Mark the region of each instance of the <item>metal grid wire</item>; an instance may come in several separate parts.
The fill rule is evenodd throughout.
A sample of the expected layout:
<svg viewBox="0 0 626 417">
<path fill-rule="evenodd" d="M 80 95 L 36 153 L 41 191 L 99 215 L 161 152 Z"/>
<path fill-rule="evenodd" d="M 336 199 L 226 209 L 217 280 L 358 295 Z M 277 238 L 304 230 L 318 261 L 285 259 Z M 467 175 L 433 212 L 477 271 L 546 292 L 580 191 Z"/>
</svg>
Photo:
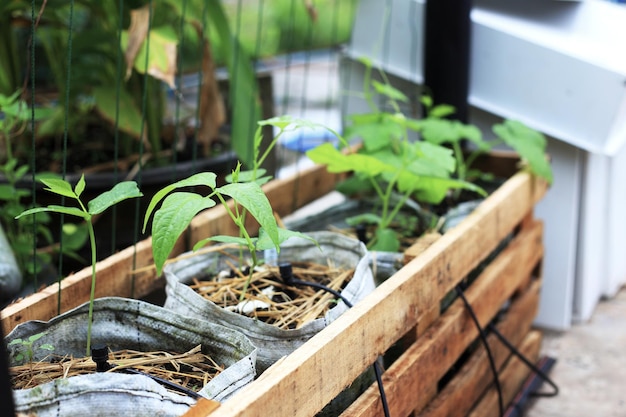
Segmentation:
<svg viewBox="0 0 626 417">
<path fill-rule="evenodd" d="M 154 159 L 161 156 L 164 161 L 155 169 L 166 173 L 166 183 L 193 171 L 203 170 L 206 157 L 202 154 L 200 102 L 207 73 L 203 57 L 207 50 L 198 38 L 205 34 L 211 41 L 213 71 L 218 81 L 226 110 L 224 124 L 209 144 L 214 156 L 219 153 L 223 158 L 220 169 L 228 170 L 234 166 L 234 157 L 225 158 L 232 151 L 228 136 L 232 133 L 233 108 L 255 110 L 255 101 L 238 105 L 230 92 L 244 75 L 231 70 L 246 60 L 257 74 L 263 110 L 256 118 L 287 114 L 321 123 L 334 128 L 340 128 L 338 62 L 341 48 L 349 39 L 358 0 L 222 0 L 223 22 L 209 15 L 215 2 L 198 0 L 156 2 L 152 0 L 99 2 L 88 0 L 52 1 L 22 0 L 3 4 L 0 8 L 1 45 L 0 94 L 7 98 L 19 90 L 18 99 L 28 105 L 27 116 L 10 135 L 18 165 L 28 166 L 29 173 L 15 185 L 31 192 L 25 204 L 48 205 L 49 197 L 35 178 L 41 171 L 54 171 L 71 182 L 86 172 L 87 189 L 105 187 L 100 192 L 125 179 L 135 179 L 141 188 L 151 186 Z M 140 231 L 144 205 L 137 199 L 131 205 L 112 209 L 108 220 L 99 220 L 110 233 L 105 242 L 98 241 L 98 258 L 102 259 L 146 237 Z M 60 254 L 67 244 L 60 226 L 71 219 L 53 219 L 49 226 L 56 243 L 33 240 L 32 253 L 54 246 L 52 261 L 55 278 L 62 277 L 84 265 Z M 294 164 L 305 149 L 326 138 L 315 132 L 305 132 L 284 139 L 275 151 L 275 172 L 280 175 L 282 167 Z M 150 49 L 165 48 L 168 36 L 177 39 L 175 69 L 169 86 L 163 77 L 142 75 L 150 66 Z M 148 14 L 146 36 L 132 71 L 126 69 L 132 12 Z M 158 145 L 151 136 L 157 131 L 169 136 L 170 143 Z M 224 20 L 237 42 L 221 38 Z M 185 172 L 172 166 L 185 158 L 191 161 Z M 39 273 L 30 283 L 31 290 L 46 282 Z M 85 141 L 88 145 L 75 161 L 69 158 Z M 7 163 L 6 142 L 0 147 L 1 164 Z M 242 117 L 252 131 L 255 127 L 255 119 Z M 99 157 L 107 152 L 113 160 L 104 164 Z M 163 112 L 155 112 L 153 107 L 163 99 Z M 35 110 L 51 109 L 41 120 Z M 122 230 L 131 230 L 131 238 L 120 236 Z M 136 114 L 141 121 L 133 127 L 131 118 Z M 129 106 L 128 92 L 137 99 Z M 77 249 L 75 254 L 84 257 L 84 251 Z M 230 43 L 231 48 L 224 48 L 220 43 Z M 104 127 L 95 124 L 103 119 Z M 92 169 L 91 161 L 100 167 Z M 189 15 L 196 18 L 191 25 Z"/>
<path fill-rule="evenodd" d="M 74 183 L 85 172 L 89 200 L 121 180 L 134 179 L 147 197 L 115 206 L 96 221 L 99 261 L 148 237 L 141 230 L 141 221 L 151 193 L 176 180 L 204 170 L 230 171 L 241 156 L 232 145 L 232 136 L 247 134 L 251 142 L 257 120 L 286 114 L 321 124 L 341 133 L 346 114 L 368 111 L 359 95 L 363 88 L 358 59 L 362 55 L 387 72 L 387 77 L 411 98 L 404 111 L 415 116 L 419 109 L 420 80 L 393 74 L 395 56 L 390 55 L 394 26 L 405 25 L 410 36 L 404 39 L 412 73 L 419 73 L 419 28 L 414 17 L 415 1 L 387 0 L 380 2 L 369 0 L 197 0 L 116 0 L 104 3 L 91 0 L 21 0 L 0 4 L 0 94 L 7 98 L 15 92 L 26 105 L 24 119 L 9 135 L 18 165 L 28 166 L 28 174 L 14 185 L 31 193 L 20 201 L 27 206 L 65 203 L 51 198 L 35 178 L 40 172 L 52 171 Z M 53 239 L 49 240 L 33 231 L 25 257 L 33 270 L 39 261 L 33 255 L 45 250 L 53 267 L 48 279 L 59 279 L 86 265 L 69 254 L 88 259 L 88 243 L 77 249 L 62 231 L 62 224 L 74 220 L 57 216 L 44 225 Z M 326 130 L 302 130 L 282 136 L 268 166 L 277 178 L 290 175 L 310 164 L 303 152 L 325 141 L 337 141 Z M 225 111 L 218 130 L 203 130 L 203 104 L 207 75 L 215 76 Z M 144 75 L 150 67 L 150 50 L 163 51 L 172 37 L 176 40 L 174 70 L 170 75 Z M 143 14 L 147 34 L 133 64 L 128 57 L 133 14 Z M 365 40 L 351 40 L 358 12 L 373 6 L 382 11 L 375 22 L 364 28 L 372 34 Z M 245 72 L 232 70 L 247 63 L 255 74 L 258 91 L 255 99 L 237 93 L 237 85 L 245 85 Z M 26 271 L 31 291 L 50 280 Z M 0 220 L 7 231 L 15 213 L 0 208 Z M 0 166 L 8 166 L 6 142 L 0 141 Z M 394 8 L 409 7 L 401 22 L 393 21 Z M 42 226 L 37 220 L 23 230 L 34 230 Z M 378 108 L 385 108 L 384 97 L 378 97 Z M 37 113 L 41 108 L 49 112 L 41 119 Z M 222 6 L 218 14 L 212 8 L 216 3 Z M 203 36 L 210 40 L 207 46 L 202 42 Z"/>
</svg>

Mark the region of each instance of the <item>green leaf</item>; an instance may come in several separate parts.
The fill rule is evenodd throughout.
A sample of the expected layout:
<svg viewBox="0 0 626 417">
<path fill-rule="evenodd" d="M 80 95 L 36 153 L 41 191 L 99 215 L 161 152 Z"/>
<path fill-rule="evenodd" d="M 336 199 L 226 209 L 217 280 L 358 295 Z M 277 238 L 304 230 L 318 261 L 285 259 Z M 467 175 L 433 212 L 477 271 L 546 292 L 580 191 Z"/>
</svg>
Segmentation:
<svg viewBox="0 0 626 417">
<path fill-rule="evenodd" d="M 7 344 L 7 346 L 12 346 L 20 344 L 23 344 L 24 341 L 20 338 L 15 338 L 17 339 L 14 339 Z"/>
<path fill-rule="evenodd" d="M 427 141 L 436 144 L 451 143 L 456 142 L 462 139 L 455 125 L 454 121 L 445 119 L 424 119 L 422 122 L 422 137 Z"/>
<path fill-rule="evenodd" d="M 16 189 L 12 186 L 8 184 L 0 184 L 0 200 L 9 201 L 14 199 L 15 197 L 15 193 Z"/>
<path fill-rule="evenodd" d="M 431 109 L 434 103 L 432 97 L 431 97 L 427 95 L 422 95 L 420 99 L 421 104 L 427 109 Z"/>
<path fill-rule="evenodd" d="M 253 181 L 248 183 L 227 184 L 217 189 L 218 192 L 229 196 L 242 206 L 256 219 L 259 224 L 268 234 L 275 245 L 279 245 L 278 227 L 269 201 L 260 186 Z"/>
<path fill-rule="evenodd" d="M 259 120 L 258 125 L 263 126 L 271 126 L 279 128 L 280 130 L 284 130 L 288 127 L 296 123 L 296 119 L 289 115 L 282 115 L 279 116 L 260 121 Z"/>
<path fill-rule="evenodd" d="M 22 165 L 16 169 L 14 175 L 15 175 L 15 179 L 18 180 L 22 179 L 25 176 L 29 169 L 29 166 L 27 165 Z"/>
<path fill-rule="evenodd" d="M 101 213 L 110 207 L 118 203 L 127 199 L 140 197 L 143 195 L 138 188 L 136 182 L 132 181 L 125 181 L 115 185 L 112 189 L 103 193 L 88 202 L 88 210 L 91 215 L 95 215 Z"/>
<path fill-rule="evenodd" d="M 409 101 L 406 95 L 399 90 L 388 84 L 382 83 L 376 80 L 372 80 L 372 85 L 377 93 L 385 96 L 395 101 L 407 102 Z"/>
<path fill-rule="evenodd" d="M 336 190 L 346 195 L 351 196 L 360 193 L 366 193 L 371 192 L 373 188 L 371 183 L 369 179 L 362 175 L 354 175 L 349 177 L 345 180 L 338 183 L 336 187 Z"/>
<path fill-rule="evenodd" d="M 43 179 L 43 178 L 39 180 L 47 187 L 46 190 L 59 195 L 75 199 L 78 199 L 78 197 L 73 190 L 71 185 L 66 181 L 62 179 L 53 178 L 49 178 Z"/>
<path fill-rule="evenodd" d="M 74 191 L 77 197 L 80 197 L 85 188 L 85 183 L 84 174 L 82 174 L 78 182 L 75 187 Z"/>
<path fill-rule="evenodd" d="M 551 184 L 553 180 L 552 170 L 545 153 L 547 142 L 544 136 L 539 132 L 526 126 L 520 122 L 512 120 L 507 120 L 501 124 L 493 125 L 493 132 L 506 143 L 519 153 L 520 157 L 526 161 L 530 168 L 531 172 L 545 179 Z"/>
<path fill-rule="evenodd" d="M 46 207 L 39 207 L 30 209 L 23 212 L 14 218 L 18 219 L 25 216 L 45 212 L 53 212 L 62 214 L 66 214 L 82 218 L 86 220 L 90 219 L 90 214 L 85 212 L 78 208 L 74 207 L 68 207 L 55 205 L 51 205 Z"/>
<path fill-rule="evenodd" d="M 356 226 L 360 224 L 379 224 L 383 220 L 380 216 L 373 213 L 366 213 L 358 215 L 349 217 L 346 219 L 346 223 L 351 226 Z"/>
<path fill-rule="evenodd" d="M 375 232 L 375 241 L 370 250 L 388 252 L 398 252 L 400 248 L 400 242 L 396 233 L 394 230 L 387 228 L 377 228 Z"/>
<path fill-rule="evenodd" d="M 365 56 L 358 56 L 356 60 L 368 68 L 372 68 L 373 67 L 373 63 L 371 59 Z"/>
<path fill-rule="evenodd" d="M 215 206 L 216 203 L 211 199 L 194 193 L 184 192 L 176 192 L 166 197 L 161 207 L 155 214 L 152 226 L 153 254 L 158 276 L 160 275 L 164 264 L 179 237 L 188 226 L 196 214 L 205 209 Z"/>
<path fill-rule="evenodd" d="M 428 113 L 428 117 L 439 118 L 443 118 L 448 116 L 454 114 L 456 110 L 455 110 L 454 106 L 449 105 L 445 104 L 441 104 L 431 108 Z"/>
<path fill-rule="evenodd" d="M 163 188 L 154 195 L 149 204 L 144 217 L 144 222 L 142 231 L 145 232 L 149 218 L 159 202 L 169 193 L 178 188 L 200 186 L 206 186 L 212 189 L 216 188 L 216 174 L 211 172 L 204 172 L 202 173 L 195 174 L 185 179 L 178 181 Z"/>
<path fill-rule="evenodd" d="M 443 200 L 450 189 L 465 189 L 473 191 L 482 196 L 488 195 L 483 189 L 469 182 L 451 179 L 421 176 L 417 185 L 413 179 L 406 181 L 404 177 L 399 180 L 399 190 L 406 191 L 413 189 L 417 200 L 428 203 L 437 204 Z"/>
<path fill-rule="evenodd" d="M 399 124 L 393 122 L 387 118 L 380 118 L 370 122 L 350 125 L 346 130 L 346 136 L 349 140 L 357 138 L 362 139 L 365 150 L 369 152 L 373 152 L 390 146 L 392 141 L 401 139 L 404 135 L 405 131 Z"/>
<path fill-rule="evenodd" d="M 306 239 L 316 244 L 317 246 L 317 241 L 312 237 L 300 232 L 290 230 L 283 228 L 278 228 L 279 242 L 278 246 L 275 244 L 266 232 L 264 228 L 260 228 L 259 233 L 259 237 L 255 244 L 256 250 L 260 251 L 274 248 L 278 250 L 281 244 L 289 239 L 294 237 Z"/>
<path fill-rule="evenodd" d="M 149 39 L 147 39 L 142 43 L 138 53 L 134 61 L 134 69 L 140 73 L 148 72 L 152 76 L 165 82 L 168 82 L 163 75 L 173 70 L 170 68 L 172 61 L 176 61 L 176 56 L 169 53 L 172 49 L 172 46 L 178 45 L 178 40 L 175 29 L 168 25 L 151 28 L 148 34 Z M 122 41 L 127 43 L 127 38 Z M 128 33 L 124 33 L 125 39 Z M 148 53 L 148 41 L 150 44 Z"/>
<path fill-rule="evenodd" d="M 50 344 L 42 344 L 37 348 L 50 351 L 54 351 L 54 346 Z"/>
<path fill-rule="evenodd" d="M 374 157 L 357 153 L 345 154 L 336 149 L 331 143 L 325 143 L 307 151 L 306 155 L 315 163 L 327 165 L 327 170 L 332 173 L 348 172 L 352 171 L 361 172 L 369 176 L 374 177 L 382 172 L 393 172 L 398 168 L 384 163 Z"/>
<path fill-rule="evenodd" d="M 63 249 L 73 250 L 73 251 L 77 250 L 81 248 L 86 244 L 88 237 L 88 229 L 87 224 L 83 223 L 78 225 L 74 223 L 67 223 L 62 226 L 63 240 Z"/>
<path fill-rule="evenodd" d="M 95 87 L 92 92 L 95 102 L 95 109 L 102 118 L 104 118 L 112 127 L 116 122 L 120 130 L 136 138 L 141 136 L 142 115 L 139 108 L 128 91 L 124 89 L 120 89 L 118 94 L 116 89 L 109 86 Z"/>
<path fill-rule="evenodd" d="M 256 173 L 252 170 L 239 171 L 236 183 L 237 182 L 247 182 L 252 181 L 261 177 L 266 173 L 266 169 L 260 168 L 256 170 Z M 233 183 L 233 174 L 228 174 L 225 179 L 227 183 Z"/>
<path fill-rule="evenodd" d="M 407 168 L 412 172 L 418 175 L 422 175 L 435 176 L 447 178 L 455 171 L 456 165 L 456 160 L 451 149 L 442 146 L 427 142 L 419 141 L 407 145 L 407 154 L 412 155 L 411 160 Z"/>
<path fill-rule="evenodd" d="M 229 244 L 236 244 L 242 246 L 247 247 L 248 243 L 246 239 L 242 237 L 238 237 L 222 235 L 218 235 L 201 240 L 194 245 L 193 250 L 197 250 L 204 246 L 210 242 L 215 242 Z M 254 242 L 257 240 L 253 237 L 252 242 Z"/>
<path fill-rule="evenodd" d="M 29 337 L 28 339 L 31 343 L 36 341 L 37 340 L 38 340 L 44 336 L 45 336 L 46 333 L 45 332 L 41 332 L 30 336 Z"/>
</svg>

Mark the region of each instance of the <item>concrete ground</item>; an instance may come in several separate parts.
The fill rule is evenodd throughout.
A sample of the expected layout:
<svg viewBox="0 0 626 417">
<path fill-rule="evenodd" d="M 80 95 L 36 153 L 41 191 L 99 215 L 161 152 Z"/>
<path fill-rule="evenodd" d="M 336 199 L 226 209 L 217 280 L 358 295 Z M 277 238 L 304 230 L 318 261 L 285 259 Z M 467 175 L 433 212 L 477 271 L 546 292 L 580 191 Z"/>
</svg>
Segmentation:
<svg viewBox="0 0 626 417">
<path fill-rule="evenodd" d="M 550 373 L 551 379 L 559 386 L 560 392 L 556 397 L 542 398 L 536 399 L 526 413 L 526 417 L 626 417 L 626 287 L 615 298 L 600 302 L 589 322 L 573 326 L 570 330 L 561 333 L 545 331 L 542 349 L 543 354 L 552 357 L 557 360 Z"/>
</svg>

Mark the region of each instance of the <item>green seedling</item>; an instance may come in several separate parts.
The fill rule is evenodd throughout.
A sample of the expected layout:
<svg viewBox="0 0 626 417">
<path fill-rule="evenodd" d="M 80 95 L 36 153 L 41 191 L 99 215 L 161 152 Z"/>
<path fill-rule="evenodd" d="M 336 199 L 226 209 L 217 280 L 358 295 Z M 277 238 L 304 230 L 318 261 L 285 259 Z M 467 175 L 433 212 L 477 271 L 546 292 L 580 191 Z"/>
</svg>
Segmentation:
<svg viewBox="0 0 626 417">
<path fill-rule="evenodd" d="M 433 105 L 431 97 L 425 96 L 421 100 L 427 113 L 427 117 L 415 123 L 415 130 L 419 131 L 424 140 L 431 143 L 448 146 L 453 149 L 457 165 L 456 178 L 463 180 L 471 180 L 484 177 L 485 173 L 472 169 L 472 165 L 476 158 L 500 145 L 507 145 L 517 152 L 529 171 L 551 183 L 553 179 L 552 171 L 549 161 L 546 157 L 546 148 L 547 142 L 544 136 L 540 133 L 515 120 L 506 120 L 491 127 L 496 139 L 488 140 L 483 137 L 482 133 L 477 127 L 446 118 L 454 113 L 454 107 L 447 105 Z M 462 143 L 465 139 L 472 144 L 474 149 L 466 155 L 463 151 Z"/>
<path fill-rule="evenodd" d="M 134 181 L 127 181 L 116 184 L 112 189 L 99 195 L 84 205 L 80 197 L 86 186 L 83 174 L 73 189 L 68 181 L 60 179 L 41 179 L 42 183 L 46 186 L 45 190 L 76 201 L 79 207 L 70 207 L 58 205 L 52 205 L 45 207 L 38 207 L 27 210 L 18 215 L 17 219 L 29 215 L 35 215 L 45 212 L 51 212 L 83 218 L 88 227 L 89 237 L 91 248 L 91 255 L 92 277 L 89 306 L 87 340 L 86 355 L 90 355 L 91 347 L 91 331 L 93 319 L 93 306 L 95 297 L 96 277 L 96 257 L 97 253 L 95 235 L 92 218 L 100 214 L 110 207 L 127 199 L 141 197 L 142 195 Z"/>
<path fill-rule="evenodd" d="M 484 191 L 474 184 L 452 177 L 456 164 L 452 151 L 438 144 L 421 141 L 410 141 L 408 132 L 419 128 L 418 121 L 407 117 L 401 113 L 399 103 L 409 101 L 406 95 L 386 82 L 370 81 L 372 65 L 365 61 L 366 69 L 364 96 L 372 109 L 372 113 L 352 115 L 345 130 L 346 138 L 336 134 L 344 148 L 358 140 L 362 146 L 355 152 L 342 152 L 329 143 L 322 144 L 306 153 L 314 162 L 326 165 L 329 172 L 350 172 L 355 174 L 341 186 L 340 190 L 347 194 L 368 193 L 373 191 L 380 203 L 379 213 L 372 213 L 347 219 L 349 224 L 367 223 L 376 225 L 375 235 L 368 243 L 369 249 L 396 252 L 400 246 L 399 238 L 391 226 L 409 198 L 428 203 L 439 203 L 451 189 L 468 189 L 484 196 Z M 390 111 L 378 110 L 372 98 L 374 92 L 387 99 Z"/>
<path fill-rule="evenodd" d="M 35 351 L 34 344 L 37 340 L 41 339 L 46 333 L 42 332 L 30 336 L 26 340 L 19 338 L 13 340 L 7 345 L 10 346 L 19 345 L 19 350 L 14 359 L 18 362 L 26 362 L 31 363 L 33 359 Z M 53 351 L 55 347 L 50 344 L 41 344 L 35 348 L 39 350 Z"/>
<path fill-rule="evenodd" d="M 254 269 L 260 263 L 257 255 L 258 251 L 274 249 L 279 253 L 281 244 L 288 239 L 296 236 L 311 239 L 304 234 L 278 227 L 271 205 L 260 185 L 272 178 L 265 175 L 266 171 L 260 167 L 279 137 L 279 133 L 264 153 L 260 155 L 260 145 L 262 137 L 262 127 L 269 124 L 279 128 L 281 133 L 292 124 L 289 118 L 273 118 L 259 123 L 254 140 L 254 162 L 251 170 L 241 171 L 241 164 L 226 178 L 227 184 L 218 187 L 216 183 L 217 174 L 209 172 L 196 174 L 165 187 L 154 195 L 146 211 L 143 228 L 144 232 L 153 213 L 154 217 L 152 223 L 153 254 L 158 276 L 162 273 L 162 269 L 179 237 L 199 212 L 215 206 L 218 202 L 224 206 L 230 218 L 239 231 L 239 236 L 228 236 L 222 235 L 208 237 L 194 244 L 193 251 L 198 250 L 209 242 L 232 243 L 244 248 L 249 252 L 252 264 L 248 279 L 241 295 L 242 299 L 251 280 Z M 251 237 L 245 226 L 248 213 L 260 224 L 258 237 Z M 208 195 L 201 195 L 195 192 L 175 190 L 190 187 L 208 187 L 210 191 Z M 227 199 L 231 199 L 235 203 L 230 205 Z"/>
<path fill-rule="evenodd" d="M 542 135 L 518 122 L 508 120 L 492 128 L 499 139 L 485 142 L 478 127 L 445 118 L 454 113 L 454 108 L 447 105 L 434 106 L 431 99 L 426 96 L 421 98 L 427 114 L 424 119 L 415 119 L 405 116 L 401 111 L 401 104 L 409 103 L 408 96 L 391 85 L 385 74 L 381 72 L 382 82 L 372 79 L 372 63 L 364 58 L 365 72 L 362 96 L 370 106 L 371 112 L 349 116 L 344 139 L 337 135 L 344 147 L 350 143 L 361 142 L 361 147 L 355 152 L 342 152 L 330 144 L 324 144 L 306 153 L 314 162 L 327 165 L 329 172 L 353 172 L 353 176 L 339 186 L 339 190 L 348 195 L 374 193 L 380 202 L 381 211 L 347 219 L 348 224 L 368 223 L 376 225 L 375 237 L 368 242 L 369 249 L 385 251 L 397 251 L 400 245 L 399 238 L 389 226 L 396 220 L 403 205 L 411 198 L 421 203 L 438 204 L 449 195 L 458 197 L 462 190 L 469 190 L 485 197 L 486 192 L 472 182 L 477 178 L 486 178 L 487 174 L 472 170 L 471 166 L 476 157 L 501 143 L 505 143 L 517 151 L 533 173 L 552 181 L 551 168 L 545 154 L 546 142 Z M 462 140 L 469 140 L 477 149 L 466 158 L 462 148 Z M 386 101 L 382 111 L 375 103 L 374 94 Z M 424 140 L 409 140 L 410 131 Z"/>
</svg>

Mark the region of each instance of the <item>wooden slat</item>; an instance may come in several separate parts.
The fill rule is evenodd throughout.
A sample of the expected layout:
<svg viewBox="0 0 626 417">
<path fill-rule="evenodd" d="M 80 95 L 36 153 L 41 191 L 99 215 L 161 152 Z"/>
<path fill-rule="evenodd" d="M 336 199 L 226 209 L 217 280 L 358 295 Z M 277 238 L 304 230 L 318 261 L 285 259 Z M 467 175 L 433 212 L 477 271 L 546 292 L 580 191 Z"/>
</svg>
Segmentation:
<svg viewBox="0 0 626 417">
<path fill-rule="evenodd" d="M 516 357 L 511 357 L 500 374 L 501 386 L 505 408 L 513 399 L 521 387 L 525 379 L 529 376 L 531 371 L 521 360 Z M 485 395 L 471 412 L 468 417 L 499 417 L 497 392 L 493 387 Z M 542 335 L 540 331 L 531 331 L 526 337 L 519 348 L 520 352 L 534 364 L 538 359 L 541 345 Z"/>
<path fill-rule="evenodd" d="M 415 325 L 420 314 L 431 309 L 435 303 L 423 303 L 422 295 L 426 287 L 437 286 L 438 275 L 431 273 L 432 269 L 448 271 L 447 259 L 470 266 L 475 263 L 457 258 L 449 250 L 457 248 L 458 241 L 474 242 L 479 236 L 467 237 L 459 226 L 437 241 L 420 256 L 399 271 L 378 287 L 375 291 L 281 362 L 264 376 L 262 385 L 252 383 L 214 412 L 214 416 L 254 416 L 259 415 L 290 416 L 312 416 L 349 384 L 384 351 L 409 329 Z M 493 227 L 488 220 L 499 222 L 499 229 L 504 227 L 504 223 L 511 223 L 511 229 L 516 222 L 499 218 L 497 205 L 482 211 L 470 222 Z M 513 189 L 519 191 L 519 186 L 529 191 L 530 183 L 525 181 L 523 175 L 517 177 Z M 533 259 L 517 260 L 511 271 L 502 271 L 516 276 L 517 266 L 531 264 Z M 531 207 L 530 201 L 525 202 L 511 194 L 505 201 L 514 201 L 519 205 Z M 479 228 L 469 235 L 478 234 L 486 240 L 501 233 L 483 233 Z M 470 271 L 457 269 L 450 265 L 450 269 L 459 274 L 457 282 Z M 533 256 L 541 257 L 541 250 L 534 245 Z M 447 236 L 451 239 L 448 246 L 439 245 Z M 539 233 L 533 233 L 535 242 L 541 240 L 540 226 Z M 479 314 L 484 314 L 486 307 L 477 309 Z M 518 220 L 525 215 L 520 212 Z M 409 395 L 416 395 L 414 389 Z"/>
<path fill-rule="evenodd" d="M 404 256 L 403 261 L 405 265 L 418 256 L 423 252 L 442 236 L 442 234 L 435 232 L 425 234 L 417 239 L 411 246 L 404 251 Z"/>
<path fill-rule="evenodd" d="M 449 308 L 388 370 L 384 375 L 384 385 L 392 416 L 404 416 L 415 410 L 420 411 L 430 400 L 429 395 L 423 395 L 433 384 L 437 383 L 479 334 L 467 310 L 461 300 L 456 300 Z M 519 286 L 532 272 L 534 266 L 543 256 L 543 247 L 541 242 L 542 224 L 537 221 L 534 226 L 520 233 L 509 245 L 481 274 L 466 292 L 466 297 L 472 305 L 476 315 L 483 326 L 495 316 L 505 301 L 509 299 Z M 353 417 L 380 416 L 383 411 L 377 387 L 373 384 L 341 417 Z"/>
<path fill-rule="evenodd" d="M 201 417 L 209 414 L 220 406 L 220 403 L 216 401 L 204 398 L 200 398 L 197 403 L 184 414 L 180 417 Z"/>
<path fill-rule="evenodd" d="M 493 376 L 484 347 L 481 345 L 459 372 L 445 387 L 433 401 L 420 413 L 418 417 L 441 417 L 464 416 L 468 414 L 474 405 L 493 381 Z M 503 320 L 497 326 L 498 330 L 515 346 L 519 346 L 523 339 L 528 333 L 538 309 L 539 303 L 540 281 L 534 281 L 530 288 L 514 301 Z M 510 356 L 510 353 L 494 334 L 490 334 L 488 340 L 496 366 L 499 370 Z"/>
<path fill-rule="evenodd" d="M 156 280 L 154 269 L 150 268 L 153 263 L 151 239 L 147 239 L 139 243 L 97 263 L 96 297 L 112 296 L 127 297 L 140 297 L 163 285 L 161 281 Z M 18 324 L 30 320 L 48 320 L 89 300 L 92 269 L 88 267 L 62 280 L 61 285 L 61 307 L 59 312 L 58 305 L 58 285 L 54 284 L 3 309 L 1 313 L 3 328 L 6 334 Z M 147 272 L 137 275 L 133 282 L 131 271 L 136 268 L 149 267 Z M 185 247 L 179 241 L 173 251 L 174 255 L 181 253 Z"/>
<path fill-rule="evenodd" d="M 102 261 L 97 263 L 97 282 L 96 297 L 112 296 L 140 298 L 163 285 L 163 279 L 157 277 L 153 267 L 152 240 L 148 238 Z M 58 285 L 54 284 L 3 309 L 1 313 L 3 329 L 7 335 L 17 324 L 30 320 L 48 320 L 62 312 L 67 311 L 89 300 L 91 281 L 91 266 L 63 279 L 61 286 L 61 308 L 58 310 Z M 299 207 L 324 195 L 333 189 L 336 181 L 340 177 L 335 174 L 328 174 L 323 166 L 315 166 L 289 179 L 272 181 L 264 186 L 265 192 L 279 214 L 284 215 L 293 210 L 293 205 Z M 190 249 L 185 243 L 197 241 L 196 237 L 207 237 L 202 233 L 225 234 L 236 234 L 237 232 L 222 206 L 217 206 L 197 216 L 190 227 L 191 240 L 181 238 L 172 252 L 172 257 Z"/>
</svg>

